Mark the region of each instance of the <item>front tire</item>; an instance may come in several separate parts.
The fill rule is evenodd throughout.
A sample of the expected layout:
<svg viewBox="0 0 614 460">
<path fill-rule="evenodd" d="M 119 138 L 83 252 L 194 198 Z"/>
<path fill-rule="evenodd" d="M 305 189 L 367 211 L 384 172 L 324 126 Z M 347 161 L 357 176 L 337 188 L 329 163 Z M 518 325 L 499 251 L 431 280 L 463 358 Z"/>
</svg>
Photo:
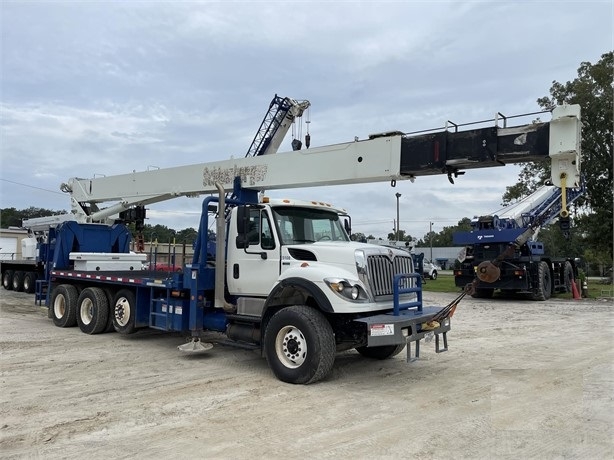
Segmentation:
<svg viewBox="0 0 614 460">
<path fill-rule="evenodd" d="M 127 289 L 123 289 L 118 291 L 114 298 L 112 313 L 113 315 L 113 326 L 118 333 L 125 334 L 130 334 L 135 332 L 136 316 L 136 302 L 134 293 Z"/>
<path fill-rule="evenodd" d="M 79 296 L 77 304 L 77 322 L 81 331 L 87 334 L 97 334 L 102 332 L 106 329 L 109 312 L 109 307 L 107 298 L 103 290 L 99 288 L 94 287 L 84 289 Z"/>
<path fill-rule="evenodd" d="M 363 356 L 374 359 L 383 360 L 391 358 L 395 356 L 405 349 L 406 345 L 404 342 L 404 344 L 373 347 L 356 347 L 356 350 Z"/>
<path fill-rule="evenodd" d="M 437 271 L 433 271 L 431 275 L 430 276 L 431 280 L 436 280 L 438 276 Z"/>
<path fill-rule="evenodd" d="M 332 369 L 335 357 L 336 349 L 334 334 L 331 326 L 322 313 L 310 307 L 299 305 L 284 308 L 273 315 L 266 327 L 264 341 L 264 350 L 270 367 L 277 378 L 282 381 L 295 384 L 306 384 L 313 383 L 325 377 Z"/>
<path fill-rule="evenodd" d="M 59 327 L 72 327 L 76 325 L 77 321 L 76 315 L 78 296 L 78 292 L 75 286 L 66 284 L 62 284 L 54 288 L 51 294 L 50 307 L 51 316 L 55 325 Z"/>
</svg>

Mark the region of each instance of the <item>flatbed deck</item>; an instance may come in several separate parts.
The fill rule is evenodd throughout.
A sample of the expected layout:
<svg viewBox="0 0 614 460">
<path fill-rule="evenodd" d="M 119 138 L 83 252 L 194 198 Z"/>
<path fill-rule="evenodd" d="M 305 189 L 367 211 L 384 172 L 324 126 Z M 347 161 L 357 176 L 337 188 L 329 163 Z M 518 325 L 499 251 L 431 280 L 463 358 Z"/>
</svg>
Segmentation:
<svg viewBox="0 0 614 460">
<path fill-rule="evenodd" d="M 158 271 L 144 270 L 136 271 L 132 270 L 118 271 L 87 271 L 65 270 L 51 270 L 51 278 L 78 278 L 90 280 L 97 280 L 107 282 L 145 285 L 153 280 L 158 281 L 172 280 L 174 276 L 182 276 L 180 272 Z"/>
</svg>

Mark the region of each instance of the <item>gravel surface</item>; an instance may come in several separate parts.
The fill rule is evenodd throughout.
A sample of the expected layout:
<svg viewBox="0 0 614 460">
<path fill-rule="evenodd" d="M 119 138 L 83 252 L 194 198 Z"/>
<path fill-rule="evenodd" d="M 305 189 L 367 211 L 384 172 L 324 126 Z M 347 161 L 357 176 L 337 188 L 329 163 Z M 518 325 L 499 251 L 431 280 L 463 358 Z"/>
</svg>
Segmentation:
<svg viewBox="0 0 614 460">
<path fill-rule="evenodd" d="M 1 365 L 0 454 L 2 458 L 80 459 L 187 458 L 294 458 L 547 459 L 613 459 L 614 453 L 613 302 L 598 300 L 560 300 L 541 302 L 500 299 L 466 299 L 461 302 L 453 319 L 448 352 L 435 354 L 434 343 L 422 343 L 421 360 L 407 365 L 405 352 L 387 361 L 368 360 L 352 350 L 338 355 L 331 376 L 311 386 L 291 385 L 277 381 L 258 352 L 221 346 L 199 355 L 182 355 L 176 348 L 186 340 L 181 336 L 146 330 L 127 337 L 114 333 L 89 336 L 74 328 L 56 328 L 44 309 L 34 305 L 33 295 L 0 290 Z M 446 305 L 455 294 L 425 293 L 426 305 Z"/>
</svg>

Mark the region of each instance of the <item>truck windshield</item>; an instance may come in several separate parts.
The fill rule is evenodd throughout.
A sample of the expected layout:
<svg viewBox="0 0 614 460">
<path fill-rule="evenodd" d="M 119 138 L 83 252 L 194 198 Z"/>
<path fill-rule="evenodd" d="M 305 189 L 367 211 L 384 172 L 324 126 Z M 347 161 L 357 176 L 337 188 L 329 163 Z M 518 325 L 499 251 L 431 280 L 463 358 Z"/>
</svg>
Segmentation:
<svg viewBox="0 0 614 460">
<path fill-rule="evenodd" d="M 311 243 L 318 241 L 349 241 L 349 237 L 345 231 L 341 222 L 339 215 L 335 212 L 307 207 L 289 206 L 285 207 L 277 207 L 273 208 L 273 213 L 276 225 L 278 229 L 282 244 Z"/>
</svg>

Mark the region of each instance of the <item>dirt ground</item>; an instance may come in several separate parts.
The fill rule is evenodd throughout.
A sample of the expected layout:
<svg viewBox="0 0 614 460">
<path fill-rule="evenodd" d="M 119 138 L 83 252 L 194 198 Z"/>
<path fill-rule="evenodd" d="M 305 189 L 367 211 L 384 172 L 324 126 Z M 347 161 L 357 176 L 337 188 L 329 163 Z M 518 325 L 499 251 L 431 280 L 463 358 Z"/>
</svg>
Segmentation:
<svg viewBox="0 0 614 460">
<path fill-rule="evenodd" d="M 254 351 L 218 346 L 203 355 L 183 355 L 176 348 L 185 338 L 147 330 L 125 337 L 116 333 L 88 336 L 75 329 L 56 328 L 43 308 L 34 306 L 33 295 L 0 290 L 1 375 L 0 448 L 1 458 L 88 458 L 92 459 L 173 458 L 361 458 L 478 459 L 561 458 L 610 459 L 614 457 L 613 302 L 602 300 L 560 300 L 543 302 L 472 299 L 462 301 L 453 319 L 448 352 L 435 354 L 434 343 L 423 344 L 420 361 L 407 365 L 405 353 L 386 361 L 367 360 L 354 351 L 339 353 L 331 376 L 308 387 L 286 384 L 275 379 L 264 360 Z M 448 304 L 454 294 L 425 293 L 426 305 Z"/>
</svg>

